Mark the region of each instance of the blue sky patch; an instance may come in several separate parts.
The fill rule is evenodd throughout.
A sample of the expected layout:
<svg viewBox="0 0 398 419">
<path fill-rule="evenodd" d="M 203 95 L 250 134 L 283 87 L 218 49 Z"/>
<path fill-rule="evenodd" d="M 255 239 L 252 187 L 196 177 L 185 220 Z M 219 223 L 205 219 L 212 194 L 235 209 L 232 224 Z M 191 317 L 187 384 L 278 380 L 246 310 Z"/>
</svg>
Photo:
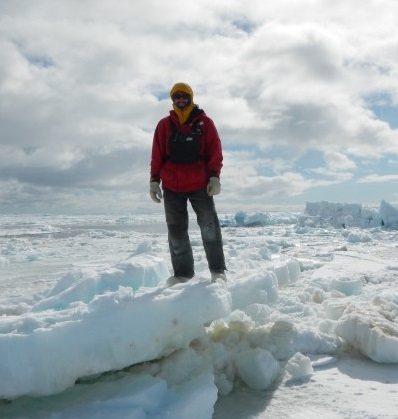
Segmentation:
<svg viewBox="0 0 398 419">
<path fill-rule="evenodd" d="M 248 20 L 243 18 L 243 19 L 236 20 L 231 23 L 238 28 L 240 30 L 249 34 L 253 32 L 255 30 L 256 26 L 254 23 Z"/>
<path fill-rule="evenodd" d="M 54 62 L 51 58 L 51 57 L 46 56 L 33 55 L 29 56 L 26 56 L 27 60 L 33 65 L 38 67 L 45 68 L 53 67 L 54 66 Z"/>
<path fill-rule="evenodd" d="M 373 95 L 366 99 L 370 109 L 375 115 L 377 119 L 384 121 L 388 123 L 392 129 L 398 129 L 398 105 L 393 104 L 392 99 L 390 95 L 385 93 Z"/>
</svg>

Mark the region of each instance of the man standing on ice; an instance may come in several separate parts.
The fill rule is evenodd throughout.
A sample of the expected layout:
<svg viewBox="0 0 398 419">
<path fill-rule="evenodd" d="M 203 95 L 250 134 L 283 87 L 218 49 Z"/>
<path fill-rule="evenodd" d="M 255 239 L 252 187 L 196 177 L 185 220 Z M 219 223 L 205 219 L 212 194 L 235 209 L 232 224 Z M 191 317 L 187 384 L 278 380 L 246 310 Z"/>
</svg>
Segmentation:
<svg viewBox="0 0 398 419">
<path fill-rule="evenodd" d="M 197 217 L 197 221 L 201 231 L 202 240 L 213 282 L 220 278 L 226 281 L 225 270 L 226 270 L 221 231 L 213 197 L 220 193 L 221 187 L 219 178 L 223 159 L 221 142 L 213 121 L 193 102 L 193 92 L 190 86 L 185 83 L 177 83 L 171 88 L 170 95 L 173 102 L 173 109 L 168 116 L 160 120 L 155 131 L 152 148 L 150 180 L 150 196 L 154 202 L 159 203 L 164 198 L 165 217 L 168 229 L 168 238 L 174 275 L 167 280 L 169 285 L 187 281 L 194 276 L 194 260 L 188 232 L 188 212 L 187 205 L 188 199 Z M 163 194 L 159 184 L 162 183 Z"/>
</svg>

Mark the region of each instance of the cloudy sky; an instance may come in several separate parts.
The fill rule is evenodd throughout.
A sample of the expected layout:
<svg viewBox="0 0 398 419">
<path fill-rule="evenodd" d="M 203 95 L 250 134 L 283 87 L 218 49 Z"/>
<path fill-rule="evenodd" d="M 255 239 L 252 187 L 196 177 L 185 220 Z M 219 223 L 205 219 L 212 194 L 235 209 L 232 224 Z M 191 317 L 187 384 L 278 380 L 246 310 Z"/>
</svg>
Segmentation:
<svg viewBox="0 0 398 419">
<path fill-rule="evenodd" d="M 171 105 L 168 93 L 174 82 L 185 81 L 193 87 L 195 100 L 215 122 L 224 146 L 223 193 L 216 199 L 220 209 L 261 208 L 284 205 L 303 205 L 308 201 L 328 200 L 338 202 L 373 203 L 398 201 L 398 3 L 394 0 L 174 0 L 169 2 L 162 0 L 0 0 L 0 212 L 127 212 L 155 210 L 148 194 L 149 162 L 153 132 L 158 120 L 167 114 Z"/>
</svg>

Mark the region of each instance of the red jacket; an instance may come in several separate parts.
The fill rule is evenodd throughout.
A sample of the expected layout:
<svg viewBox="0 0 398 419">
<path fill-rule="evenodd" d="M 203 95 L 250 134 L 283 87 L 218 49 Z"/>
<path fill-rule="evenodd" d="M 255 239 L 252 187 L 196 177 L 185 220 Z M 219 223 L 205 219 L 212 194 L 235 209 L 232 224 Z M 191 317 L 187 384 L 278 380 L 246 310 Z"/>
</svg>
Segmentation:
<svg viewBox="0 0 398 419">
<path fill-rule="evenodd" d="M 180 126 L 177 115 L 174 111 L 170 111 L 170 115 L 160 120 L 155 130 L 152 149 L 151 166 L 151 181 L 162 181 L 162 188 L 179 193 L 185 193 L 194 192 L 206 188 L 210 177 L 215 176 L 219 177 L 221 171 L 223 158 L 222 151 L 221 142 L 214 124 L 212 120 L 202 111 L 197 114 L 193 119 L 188 122 L 191 124 L 201 122 L 203 129 L 203 134 L 201 138 L 200 153 L 202 158 L 195 162 L 191 163 L 172 163 L 169 159 L 168 144 L 172 134 L 171 122 L 175 125 L 176 129 L 181 132 L 186 132 L 190 128 L 188 124 L 184 124 Z"/>
</svg>

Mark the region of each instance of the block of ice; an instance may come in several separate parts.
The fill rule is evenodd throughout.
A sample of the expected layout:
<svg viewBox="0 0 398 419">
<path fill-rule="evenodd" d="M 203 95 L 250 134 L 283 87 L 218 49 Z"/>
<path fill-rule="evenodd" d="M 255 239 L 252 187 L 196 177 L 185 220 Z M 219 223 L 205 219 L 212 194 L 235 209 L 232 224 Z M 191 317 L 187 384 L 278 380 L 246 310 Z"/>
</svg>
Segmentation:
<svg viewBox="0 0 398 419">
<path fill-rule="evenodd" d="M 275 360 L 270 352 L 266 350 L 258 348 L 255 348 L 239 353 L 236 362 L 237 372 L 242 379 L 250 388 L 258 390 L 264 390 L 272 384 L 276 378 L 280 370 L 279 363 Z"/>
</svg>

